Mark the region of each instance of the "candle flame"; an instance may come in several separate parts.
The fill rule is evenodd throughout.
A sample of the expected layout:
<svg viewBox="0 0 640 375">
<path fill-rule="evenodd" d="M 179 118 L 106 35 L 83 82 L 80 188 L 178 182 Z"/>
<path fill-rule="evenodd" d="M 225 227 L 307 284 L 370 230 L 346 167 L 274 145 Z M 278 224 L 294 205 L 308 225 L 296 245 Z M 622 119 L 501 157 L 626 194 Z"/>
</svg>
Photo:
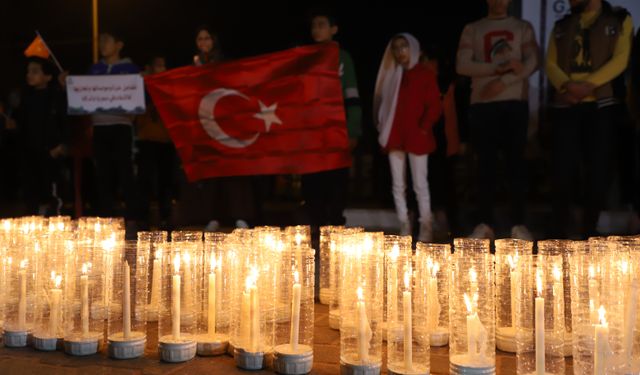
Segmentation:
<svg viewBox="0 0 640 375">
<path fill-rule="evenodd" d="M 187 252 L 186 254 L 185 252 L 183 257 L 186 264 L 189 265 L 191 260 L 191 258 L 190 253 Z"/>
<path fill-rule="evenodd" d="M 627 275 L 629 271 L 629 264 L 627 260 L 622 260 L 620 264 L 620 266 L 621 270 L 624 275 Z"/>
<path fill-rule="evenodd" d="M 507 257 L 507 261 L 510 267 L 511 271 L 514 271 L 516 267 L 518 260 L 517 254 L 515 257 L 510 254 Z"/>
<path fill-rule="evenodd" d="M 104 250 L 107 251 L 111 251 L 115 248 L 116 244 L 115 235 L 113 235 L 107 239 L 103 240 L 101 244 Z"/>
<path fill-rule="evenodd" d="M 295 241 L 297 246 L 301 246 L 301 245 L 303 238 L 302 234 L 298 233 L 296 233 L 295 236 Z"/>
<path fill-rule="evenodd" d="M 473 266 L 469 270 L 469 274 L 470 282 L 472 283 L 476 283 L 477 281 L 477 274 Z"/>
<path fill-rule="evenodd" d="M 294 282 L 297 283 L 299 282 L 299 274 L 297 270 L 296 271 L 295 270 L 293 274 L 294 278 Z"/>
<path fill-rule="evenodd" d="M 95 232 L 101 232 L 101 224 L 98 222 L 96 222 L 94 228 Z"/>
<path fill-rule="evenodd" d="M 562 278 L 562 273 L 558 264 L 555 264 L 554 263 L 552 272 L 555 280 L 559 282 Z"/>
<path fill-rule="evenodd" d="M 330 249 L 331 252 L 335 252 L 336 248 L 336 246 L 335 241 L 332 240 L 329 245 Z"/>
<path fill-rule="evenodd" d="M 357 297 L 360 302 L 364 300 L 363 292 L 362 287 L 359 286 L 357 289 Z"/>
<path fill-rule="evenodd" d="M 606 312 L 606 311 L 603 305 L 601 305 L 598 310 L 600 324 L 607 327 L 608 323 L 605 316 Z"/>
<path fill-rule="evenodd" d="M 57 275 L 56 277 L 55 275 L 54 282 L 55 288 L 60 288 L 61 283 L 62 279 L 62 277 L 61 275 Z"/>
<path fill-rule="evenodd" d="M 410 290 L 411 271 L 410 269 L 406 271 L 405 270 L 404 277 L 404 284 L 406 289 Z"/>
<path fill-rule="evenodd" d="M 161 259 L 162 253 L 160 249 L 157 249 L 155 252 L 155 259 Z"/>
<path fill-rule="evenodd" d="M 589 265 L 588 270 L 589 277 L 590 279 L 594 279 L 595 277 L 595 269 L 593 265 Z"/>
<path fill-rule="evenodd" d="M 364 249 L 367 252 L 372 252 L 374 243 L 373 242 L 372 238 L 370 236 L 366 236 L 363 243 Z"/>
<path fill-rule="evenodd" d="M 91 264 L 89 263 L 83 263 L 81 269 L 83 275 L 86 275 L 88 271 L 91 266 Z"/>
<path fill-rule="evenodd" d="M 440 267 L 438 262 L 435 262 L 431 270 L 432 277 L 436 278 Z"/>
<path fill-rule="evenodd" d="M 216 255 L 212 255 L 210 259 L 210 266 L 211 272 L 214 272 L 217 266 L 217 260 L 215 256 Z"/>
<path fill-rule="evenodd" d="M 542 271 L 540 270 L 538 270 L 536 274 L 536 282 L 538 298 L 542 296 L 542 288 L 543 290 L 542 281 Z"/>
<path fill-rule="evenodd" d="M 25 269 L 28 263 L 28 260 L 27 259 L 23 259 L 20 263 L 20 267 L 21 269 Z"/>
<path fill-rule="evenodd" d="M 4 220 L 3 225 L 3 229 L 6 231 L 10 231 L 11 229 L 11 225 L 12 223 L 8 220 Z"/>
<path fill-rule="evenodd" d="M 466 306 L 468 313 L 471 313 L 473 309 L 472 307 L 472 303 L 470 298 L 469 297 L 465 292 L 464 295 L 464 302 Z"/>
<path fill-rule="evenodd" d="M 397 243 L 394 243 L 394 244 L 390 253 L 389 256 L 394 263 L 400 255 L 400 251 L 399 247 Z"/>
<path fill-rule="evenodd" d="M 177 275 L 180 271 L 180 255 L 178 254 L 176 254 L 174 258 L 174 271 Z"/>
</svg>

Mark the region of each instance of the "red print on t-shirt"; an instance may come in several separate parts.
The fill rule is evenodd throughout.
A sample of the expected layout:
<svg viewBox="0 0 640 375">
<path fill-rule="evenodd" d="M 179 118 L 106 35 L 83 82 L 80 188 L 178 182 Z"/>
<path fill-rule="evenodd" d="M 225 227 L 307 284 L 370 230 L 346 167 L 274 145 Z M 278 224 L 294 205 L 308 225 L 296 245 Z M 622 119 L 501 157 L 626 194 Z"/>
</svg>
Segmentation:
<svg viewBox="0 0 640 375">
<path fill-rule="evenodd" d="M 508 30 L 495 30 L 497 31 L 492 31 L 484 35 L 484 50 L 485 62 L 490 63 L 494 62 L 501 63 L 508 61 L 511 57 L 512 48 L 510 44 L 514 40 L 514 36 L 512 32 Z"/>
</svg>

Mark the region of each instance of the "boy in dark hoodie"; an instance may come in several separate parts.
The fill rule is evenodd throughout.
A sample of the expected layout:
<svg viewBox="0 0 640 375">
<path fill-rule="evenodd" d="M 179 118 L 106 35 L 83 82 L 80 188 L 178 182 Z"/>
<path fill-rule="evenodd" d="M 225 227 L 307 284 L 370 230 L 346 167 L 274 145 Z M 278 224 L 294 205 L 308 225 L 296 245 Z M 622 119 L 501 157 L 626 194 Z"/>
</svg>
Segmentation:
<svg viewBox="0 0 640 375">
<path fill-rule="evenodd" d="M 135 187 L 132 162 L 133 116 L 122 114 L 94 114 L 92 118 L 93 130 L 93 152 L 95 163 L 98 187 L 99 203 L 97 214 L 106 217 L 115 216 L 117 186 L 116 182 L 120 184 L 126 206 L 125 218 L 130 219 L 135 219 L 136 211 Z M 137 74 L 141 71 L 127 58 L 121 58 L 121 51 L 125 45 L 122 38 L 114 32 L 103 32 L 99 38 L 99 48 L 102 59 L 90 68 L 89 74 L 96 75 Z"/>
<path fill-rule="evenodd" d="M 32 215 L 59 215 L 62 202 L 58 196 L 60 178 L 63 165 L 61 161 L 67 150 L 66 143 L 68 137 L 66 123 L 64 96 L 55 83 L 54 77 L 55 69 L 49 61 L 38 57 L 33 57 L 28 60 L 26 77 L 27 87 L 23 94 L 21 102 L 15 113 L 15 125 L 11 124 L 10 128 L 16 127 L 18 135 L 22 176 L 21 181 L 26 210 L 25 214 Z"/>
</svg>

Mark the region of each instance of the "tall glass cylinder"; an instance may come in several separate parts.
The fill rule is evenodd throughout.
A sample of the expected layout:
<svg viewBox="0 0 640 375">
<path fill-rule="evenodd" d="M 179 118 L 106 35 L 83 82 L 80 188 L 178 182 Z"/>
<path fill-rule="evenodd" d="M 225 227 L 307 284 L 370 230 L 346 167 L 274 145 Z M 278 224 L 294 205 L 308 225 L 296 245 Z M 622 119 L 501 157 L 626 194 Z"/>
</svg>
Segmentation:
<svg viewBox="0 0 640 375">
<path fill-rule="evenodd" d="M 320 293 L 319 294 L 319 302 L 325 305 L 329 305 L 331 299 L 330 278 L 330 274 L 331 258 L 334 254 L 336 250 L 336 240 L 334 236 L 345 228 L 342 226 L 322 226 L 320 229 L 320 263 L 319 267 L 320 271 L 319 280 L 320 285 L 319 286 Z"/>
<path fill-rule="evenodd" d="M 562 260 L 562 255 L 523 255 L 518 261 L 518 270 L 520 277 L 516 292 L 516 298 L 517 316 L 516 320 L 517 362 L 517 374 L 552 374 L 563 375 L 565 371 L 564 348 L 564 316 Z"/>
<path fill-rule="evenodd" d="M 383 279 L 384 237 L 382 233 L 361 233 L 349 237 L 345 240 L 340 267 L 342 282 L 339 293 L 341 298 L 340 307 L 341 311 L 340 328 L 340 361 L 342 374 L 371 374 L 380 373 L 382 362 L 382 343 L 381 330 L 383 303 Z"/>
<path fill-rule="evenodd" d="M 460 252 L 456 249 L 450 264 L 450 302 L 449 306 L 450 322 L 450 340 L 449 347 L 450 369 L 451 374 L 459 374 L 476 373 L 491 374 L 495 373 L 495 300 L 493 255 L 483 252 L 470 253 L 466 251 Z"/>
<path fill-rule="evenodd" d="M 127 241 L 123 252 L 120 257 L 114 259 L 114 267 L 112 304 L 119 304 L 123 307 L 118 310 L 109 310 L 108 329 L 108 348 L 109 356 L 116 359 L 131 359 L 143 356 L 146 343 L 146 334 L 147 330 L 146 323 L 147 291 L 147 275 L 149 259 L 148 247 L 141 246 L 139 249 L 137 241 Z"/>
<path fill-rule="evenodd" d="M 398 301 L 399 288 L 402 287 L 403 271 L 399 271 L 412 255 L 412 240 L 411 236 L 384 235 L 384 267 L 383 271 L 384 277 L 383 311 L 382 336 L 383 340 L 387 340 L 388 330 L 395 330 L 391 336 L 397 335 L 397 330 L 402 330 L 401 321 L 398 317 L 402 309 L 402 301 Z M 389 326 L 389 321 L 393 321 L 396 326 Z"/>
<path fill-rule="evenodd" d="M 515 323 L 516 313 L 515 309 L 519 278 L 523 275 L 518 271 L 519 265 L 519 261 L 522 256 L 531 254 L 533 245 L 532 241 L 528 241 L 516 239 L 500 239 L 495 241 L 496 279 L 496 284 L 497 300 L 501 302 L 496 305 L 496 345 L 498 349 L 507 352 L 516 353 L 516 330 Z"/>
<path fill-rule="evenodd" d="M 431 346 L 444 346 L 448 344 L 449 340 L 449 267 L 451 252 L 449 244 L 429 244 L 418 242 L 416 245 L 416 254 L 415 267 L 422 277 L 416 279 L 416 283 L 420 286 L 418 290 L 422 290 L 426 292 L 427 316 L 424 317 L 427 323 Z"/>
<path fill-rule="evenodd" d="M 197 328 L 197 321 L 195 313 L 197 311 L 196 298 L 197 291 L 196 276 L 197 272 L 193 269 L 197 248 L 193 243 L 176 241 L 170 244 L 170 251 L 163 251 L 163 263 L 160 313 L 158 323 L 159 351 L 162 360 L 168 362 L 183 362 L 195 358 L 197 346 L 195 339 Z"/>
<path fill-rule="evenodd" d="M 146 309 L 148 322 L 157 322 L 158 318 L 159 303 L 161 294 L 162 266 L 162 249 L 167 247 L 162 245 L 167 242 L 168 233 L 165 231 L 155 231 L 151 232 L 137 232 L 138 244 L 138 248 L 149 254 L 149 269 L 147 273 L 148 277 L 148 294 L 147 292 L 148 300 Z"/>
<path fill-rule="evenodd" d="M 275 327 L 273 368 L 277 373 L 294 375 L 309 373 L 313 366 L 314 301 L 315 263 L 315 251 L 309 247 L 298 249 L 290 246 L 279 253 L 282 259 L 282 268 L 276 276 L 279 280 L 281 293 L 288 307 L 285 321 L 278 321 Z M 296 267 L 298 261 L 302 261 L 301 267 Z"/>
<path fill-rule="evenodd" d="M 362 233 L 365 229 L 358 227 L 354 228 L 346 228 L 334 235 L 336 246 L 330 254 L 330 291 L 331 299 L 329 305 L 329 327 L 332 329 L 339 330 L 340 326 L 340 302 L 341 298 L 339 294 L 342 282 L 340 271 L 341 264 L 344 251 L 348 243 L 349 239 L 357 233 Z"/>
<path fill-rule="evenodd" d="M 92 303 L 91 308 L 91 314 L 97 319 L 107 320 L 109 310 L 120 313 L 122 307 L 121 303 L 113 299 L 113 285 L 114 265 L 117 259 L 122 256 L 121 252 L 123 251 L 125 236 L 125 231 L 121 229 L 113 229 L 115 226 L 107 223 L 101 224 L 98 222 L 93 243 L 95 249 L 92 253 L 93 258 L 91 261 L 93 269 L 97 269 L 101 272 L 102 278 L 97 286 L 100 290 L 102 295 L 102 300 Z"/>
<path fill-rule="evenodd" d="M 224 248 L 224 243 L 227 235 L 222 233 L 205 233 L 203 270 L 202 271 L 203 276 L 200 287 L 202 302 L 198 318 L 197 354 L 203 356 L 210 356 L 224 354 L 228 345 L 229 321 L 230 287 L 227 275 L 229 273 L 227 257 Z"/>
</svg>

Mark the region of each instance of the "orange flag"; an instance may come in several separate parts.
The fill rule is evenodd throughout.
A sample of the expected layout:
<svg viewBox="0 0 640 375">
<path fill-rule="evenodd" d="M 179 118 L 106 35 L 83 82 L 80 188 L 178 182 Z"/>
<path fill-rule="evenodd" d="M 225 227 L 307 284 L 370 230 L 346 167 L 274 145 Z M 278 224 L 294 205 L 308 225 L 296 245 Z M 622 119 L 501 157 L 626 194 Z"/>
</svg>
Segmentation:
<svg viewBox="0 0 640 375">
<path fill-rule="evenodd" d="M 23 53 L 27 57 L 35 56 L 47 59 L 50 55 L 49 51 L 43 39 L 38 35 Z"/>
</svg>

